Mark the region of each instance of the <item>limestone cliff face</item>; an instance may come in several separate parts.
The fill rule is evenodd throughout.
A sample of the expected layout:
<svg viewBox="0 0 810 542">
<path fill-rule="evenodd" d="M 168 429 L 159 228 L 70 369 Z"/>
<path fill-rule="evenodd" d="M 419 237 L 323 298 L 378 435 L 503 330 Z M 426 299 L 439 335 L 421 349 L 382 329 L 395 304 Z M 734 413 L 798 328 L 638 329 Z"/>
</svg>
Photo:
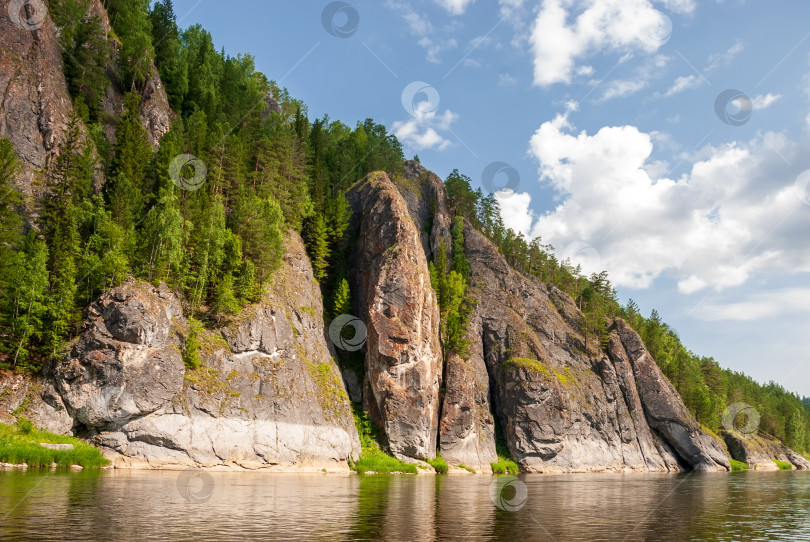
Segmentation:
<svg viewBox="0 0 810 542">
<path fill-rule="evenodd" d="M 349 260 L 349 274 L 357 315 L 367 326 L 364 397 L 369 414 L 382 430 L 391 451 L 397 457 L 422 459 L 435 457 L 439 415 L 439 389 L 442 371 L 442 361 L 439 333 L 440 318 L 435 294 L 431 286 L 426 256 L 420 237 L 420 230 L 411 218 L 402 195 L 384 173 L 376 173 L 357 183 L 348 193 L 348 199 L 354 211 L 349 235 L 358 238 Z"/>
<path fill-rule="evenodd" d="M 67 121 L 72 111 L 72 105 L 63 73 L 61 50 L 57 38 L 57 31 L 51 19 L 44 13 L 26 13 L 24 8 L 20 13 L 8 13 L 9 6 L 20 5 L 9 0 L 0 0 L 0 136 L 10 139 L 24 165 L 24 174 L 19 183 L 22 190 L 30 195 L 34 189 L 32 182 L 36 170 L 45 167 L 56 153 L 63 137 Z M 31 6 L 44 5 L 35 1 Z"/>
<path fill-rule="evenodd" d="M 201 337 L 202 368 L 187 371 L 180 352 L 188 326 L 176 296 L 166 288 L 132 281 L 105 294 L 91 307 L 84 329 L 62 361 L 42 380 L 55 383 L 51 407 L 37 392 L 25 413 L 38 422 L 57 413 L 62 423 L 50 425 L 59 432 L 71 431 L 93 439 L 118 466 L 153 467 L 201 466 L 256 469 L 323 468 L 346 471 L 348 459 L 357 459 L 361 448 L 344 385 L 324 339 L 321 296 L 300 238 L 291 232 L 286 241 L 284 262 L 275 275 L 273 286 L 260 303 L 247 308 L 231 326 L 210 331 Z"/>
</svg>

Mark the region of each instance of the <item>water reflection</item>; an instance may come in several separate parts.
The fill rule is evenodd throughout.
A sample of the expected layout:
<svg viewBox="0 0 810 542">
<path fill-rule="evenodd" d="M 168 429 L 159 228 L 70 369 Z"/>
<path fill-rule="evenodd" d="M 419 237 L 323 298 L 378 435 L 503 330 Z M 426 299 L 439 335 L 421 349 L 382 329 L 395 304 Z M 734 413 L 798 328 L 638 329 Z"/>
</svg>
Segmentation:
<svg viewBox="0 0 810 542">
<path fill-rule="evenodd" d="M 180 472 L 101 471 L 55 472 L 33 470 L 0 472 L 0 538 L 12 540 L 125 540 L 221 540 L 238 538 L 252 540 L 525 540 L 571 541 L 764 540 L 810 541 L 810 472 L 660 475 L 613 475 L 521 476 L 529 491 L 526 506 L 514 513 L 495 508 L 488 491 L 494 479 L 486 476 L 386 476 L 288 475 L 253 473 L 211 473 L 213 492 L 207 501 L 196 503 L 176 487 Z"/>
</svg>

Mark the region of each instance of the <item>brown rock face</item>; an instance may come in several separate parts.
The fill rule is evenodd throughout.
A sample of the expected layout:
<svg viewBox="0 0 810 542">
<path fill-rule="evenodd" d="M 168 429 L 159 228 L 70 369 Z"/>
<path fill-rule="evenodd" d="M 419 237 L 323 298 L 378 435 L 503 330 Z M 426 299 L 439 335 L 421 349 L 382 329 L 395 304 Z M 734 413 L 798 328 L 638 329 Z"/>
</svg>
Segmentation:
<svg viewBox="0 0 810 542">
<path fill-rule="evenodd" d="M 63 64 L 55 26 L 46 13 L 40 14 L 32 12 L 29 17 L 23 8 L 19 14 L 9 14 L 8 10 L 11 0 L 0 0 L 0 136 L 9 138 L 26 167 L 19 186 L 25 193 L 31 194 L 33 189 L 31 182 L 35 170 L 44 167 L 55 154 L 64 134 L 66 123 L 72 110 L 72 105 L 63 73 Z M 33 2 L 32 6 L 45 6 L 44 2 Z"/>
<path fill-rule="evenodd" d="M 349 190 L 348 199 L 353 209 L 352 234 L 357 236 L 356 248 L 350 259 L 349 272 L 357 315 L 367 325 L 365 399 L 369 413 L 383 431 L 390 451 L 397 457 L 422 459 L 435 457 L 439 414 L 439 390 L 442 368 L 441 348 L 439 342 L 439 313 L 435 295 L 430 282 L 427 260 L 420 239 L 420 231 L 412 220 L 403 196 L 383 172 L 370 175 Z"/>
</svg>

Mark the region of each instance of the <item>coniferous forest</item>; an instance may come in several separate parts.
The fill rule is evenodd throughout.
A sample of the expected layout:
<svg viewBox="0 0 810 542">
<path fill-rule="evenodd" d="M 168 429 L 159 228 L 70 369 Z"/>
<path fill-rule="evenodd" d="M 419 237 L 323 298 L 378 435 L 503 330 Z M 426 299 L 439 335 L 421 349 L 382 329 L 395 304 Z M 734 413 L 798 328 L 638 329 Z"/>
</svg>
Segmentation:
<svg viewBox="0 0 810 542">
<path fill-rule="evenodd" d="M 11 142 L 0 139 L 0 369 L 34 373 L 41 370 L 79 331 L 84 311 L 98 296 L 131 277 L 167 285 L 182 296 L 197 329 L 220 324 L 238 315 L 243 307 L 258 300 L 282 258 L 284 232 L 295 229 L 304 239 L 316 279 L 321 284 L 327 319 L 348 311 L 350 298 L 343 250 L 351 213 L 344 194 L 349 187 L 369 173 L 382 170 L 394 179 L 401 176 L 405 159 L 400 142 L 381 125 L 368 118 L 351 126 L 327 117 L 310 119 L 305 105 L 256 69 L 252 56 L 218 52 L 211 34 L 199 26 L 178 28 L 171 0 L 105 0 L 112 30 L 107 36 L 101 18 L 89 11 L 90 0 L 50 0 L 50 14 L 59 29 L 66 77 L 74 108 L 59 156 L 37 174 L 37 197 L 24 199 L 16 184 L 21 166 Z M 810 399 L 797 396 L 775 383 L 760 384 L 743 374 L 722 368 L 714 359 L 692 353 L 656 311 L 644 317 L 633 300 L 621 304 L 606 272 L 588 276 L 555 256 L 554 248 L 539 238 L 530 240 L 504 226 L 497 200 L 456 169 L 444 181 L 454 222 L 452 247 L 442 247 L 431 264 L 431 280 L 437 292 L 442 320 L 443 350 L 465 356 L 465 327 L 471 308 L 465 293 L 470 267 L 463 254 L 463 219 L 487 236 L 516 270 L 553 284 L 572 297 L 584 314 L 581 327 L 588 341 L 597 346 L 606 340 L 606 317 L 622 317 L 632 325 L 698 421 L 711 430 L 720 430 L 723 411 L 735 401 L 754 405 L 761 417 L 760 430 L 800 452 L 810 452 Z M 140 119 L 139 104 L 153 65 L 157 68 L 176 118 L 155 150 Z M 106 70 L 112 58 L 117 62 L 115 85 L 125 96 L 123 113 L 112 120 L 101 106 L 110 81 Z M 172 180 L 172 167 L 185 179 L 194 178 L 199 162 L 176 162 L 183 155 L 195 156 L 207 171 L 204 184 L 182 187 Z M 184 356 L 190 369 L 200 364 L 188 344 Z M 115 141 L 108 140 L 103 126 L 115 122 Z"/>
</svg>

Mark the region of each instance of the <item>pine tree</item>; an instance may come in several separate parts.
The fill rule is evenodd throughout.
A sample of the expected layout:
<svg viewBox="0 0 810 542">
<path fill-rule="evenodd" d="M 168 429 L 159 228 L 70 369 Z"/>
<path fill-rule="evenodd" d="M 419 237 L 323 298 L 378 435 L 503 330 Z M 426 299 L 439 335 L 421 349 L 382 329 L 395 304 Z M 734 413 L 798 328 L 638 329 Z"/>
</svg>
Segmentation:
<svg viewBox="0 0 810 542">
<path fill-rule="evenodd" d="M 51 259 L 49 266 L 50 274 L 50 287 L 47 299 L 47 313 L 44 339 L 47 353 L 55 355 L 68 335 L 77 323 L 80 315 L 76 304 L 77 292 L 77 259 L 80 248 L 80 242 L 77 225 L 75 208 L 69 202 L 63 214 L 56 223 L 51 241 L 50 253 Z"/>
<path fill-rule="evenodd" d="M 316 280 L 321 281 L 326 277 L 326 273 L 329 261 L 329 233 L 323 217 L 320 213 L 308 219 L 304 232 L 304 237 L 307 250 L 313 269 L 313 273 Z"/>
<path fill-rule="evenodd" d="M 37 369 L 27 364 L 29 353 L 29 345 L 41 334 L 47 311 L 46 295 L 49 282 L 47 266 L 48 250 L 44 242 L 38 239 L 32 229 L 25 238 L 19 251 L 14 255 L 10 265 L 13 272 L 7 285 L 2 289 L 0 319 L 4 327 L 9 331 L 12 338 L 10 352 L 12 366 L 27 366 L 32 369 Z"/>
<path fill-rule="evenodd" d="M 151 193 L 151 179 L 148 179 L 146 173 L 151 163 L 153 153 L 148 134 L 141 121 L 139 110 L 141 96 L 136 92 L 129 92 L 125 98 L 125 109 L 117 124 L 112 171 L 114 176 L 123 175 L 145 196 Z"/>
<path fill-rule="evenodd" d="M 349 286 L 347 281 L 344 277 L 340 282 L 334 293 L 332 316 L 334 319 L 343 314 L 349 314 L 351 311 L 351 295 Z"/>
<path fill-rule="evenodd" d="M 170 105 L 174 111 L 181 111 L 184 97 L 188 91 L 188 73 L 186 67 L 182 64 L 180 35 L 172 2 L 171 0 L 163 0 L 155 3 L 149 16 L 152 29 L 152 38 L 155 54 L 155 62 L 168 96 Z"/>
</svg>

